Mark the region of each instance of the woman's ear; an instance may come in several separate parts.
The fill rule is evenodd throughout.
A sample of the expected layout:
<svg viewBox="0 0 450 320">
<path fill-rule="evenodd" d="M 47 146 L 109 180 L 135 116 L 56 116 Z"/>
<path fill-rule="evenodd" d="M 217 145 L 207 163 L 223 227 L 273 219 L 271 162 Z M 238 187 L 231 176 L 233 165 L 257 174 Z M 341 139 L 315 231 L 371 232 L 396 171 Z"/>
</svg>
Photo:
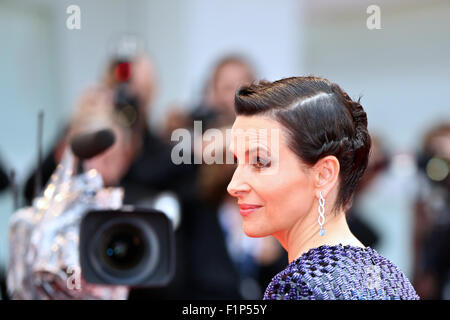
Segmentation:
<svg viewBox="0 0 450 320">
<path fill-rule="evenodd" d="M 334 156 L 326 156 L 318 161 L 314 166 L 316 195 L 318 199 L 320 191 L 325 198 L 330 191 L 334 188 L 337 183 L 339 176 L 340 169 L 340 165 L 338 159 Z"/>
</svg>

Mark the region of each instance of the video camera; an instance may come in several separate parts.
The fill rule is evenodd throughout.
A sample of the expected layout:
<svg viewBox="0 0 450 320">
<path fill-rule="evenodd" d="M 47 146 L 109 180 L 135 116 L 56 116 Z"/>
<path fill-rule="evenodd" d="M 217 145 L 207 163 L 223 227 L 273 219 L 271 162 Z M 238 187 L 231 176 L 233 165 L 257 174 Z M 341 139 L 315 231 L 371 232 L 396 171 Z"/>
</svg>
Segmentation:
<svg viewBox="0 0 450 320">
<path fill-rule="evenodd" d="M 126 299 L 128 287 L 147 287 L 164 286 L 171 280 L 175 268 L 174 239 L 174 226 L 167 213 L 155 208 L 138 208 L 122 205 L 123 190 L 119 188 L 104 188 L 101 176 L 95 169 L 76 174 L 81 161 L 97 156 L 111 146 L 115 141 L 114 133 L 109 128 L 93 132 L 80 134 L 71 139 L 71 147 L 66 150 L 62 159 L 43 192 L 33 200 L 33 206 L 20 209 L 14 213 L 10 220 L 9 231 L 9 250 L 10 254 L 7 279 L 9 296 L 13 299 Z M 71 285 L 78 278 L 78 285 Z"/>
</svg>

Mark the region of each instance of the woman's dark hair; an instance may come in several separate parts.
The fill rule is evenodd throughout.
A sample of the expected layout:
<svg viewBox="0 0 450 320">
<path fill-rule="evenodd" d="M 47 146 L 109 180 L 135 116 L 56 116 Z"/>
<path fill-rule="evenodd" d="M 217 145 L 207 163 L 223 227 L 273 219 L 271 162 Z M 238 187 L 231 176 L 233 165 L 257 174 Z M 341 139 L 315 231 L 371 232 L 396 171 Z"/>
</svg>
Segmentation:
<svg viewBox="0 0 450 320">
<path fill-rule="evenodd" d="M 288 144 L 290 149 L 306 164 L 312 166 L 319 160 L 325 156 L 332 155 L 336 157 L 340 164 L 340 179 L 338 195 L 332 211 L 351 208 L 354 192 L 367 166 L 371 142 L 367 127 L 367 115 L 358 101 L 353 101 L 338 85 L 320 77 L 308 76 L 282 79 L 274 82 L 262 81 L 240 88 L 235 94 L 235 110 L 237 115 L 266 115 L 276 120 L 284 126 L 288 134 L 289 139 Z"/>
</svg>

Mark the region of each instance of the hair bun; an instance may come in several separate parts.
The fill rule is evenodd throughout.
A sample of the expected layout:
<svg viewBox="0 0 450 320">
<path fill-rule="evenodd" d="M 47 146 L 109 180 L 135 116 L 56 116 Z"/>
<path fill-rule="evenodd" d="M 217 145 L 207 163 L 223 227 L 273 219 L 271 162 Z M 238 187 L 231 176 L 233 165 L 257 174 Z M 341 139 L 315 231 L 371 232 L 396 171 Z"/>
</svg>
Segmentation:
<svg viewBox="0 0 450 320">
<path fill-rule="evenodd" d="M 339 96 L 346 108 L 349 113 L 352 117 L 354 125 L 354 134 L 352 138 L 353 145 L 355 150 L 359 149 L 364 146 L 367 142 L 368 134 L 367 123 L 368 125 L 367 117 L 366 113 L 360 103 L 361 96 L 357 101 L 353 101 L 346 92 L 341 89 L 338 85 L 333 83 L 332 86 L 332 91 Z"/>
<path fill-rule="evenodd" d="M 367 126 L 368 124 L 367 115 L 360 103 L 361 96 L 357 101 L 353 101 L 346 92 L 341 89 L 338 85 L 333 83 L 332 86 L 332 90 L 342 101 L 353 120 L 354 128 L 354 132 L 351 138 L 352 143 L 354 152 L 354 159 L 353 166 L 356 167 L 363 165 L 368 165 L 363 162 L 367 162 L 367 158 L 364 155 L 368 149 L 370 152 L 371 145 L 371 141 Z"/>
<path fill-rule="evenodd" d="M 368 133 L 367 126 L 367 117 L 366 113 L 362 107 L 360 103 L 360 97 L 357 102 L 351 101 L 350 104 L 350 108 L 354 123 L 355 127 L 354 140 L 353 138 L 354 149 L 357 150 L 364 146 L 367 142 Z"/>
</svg>

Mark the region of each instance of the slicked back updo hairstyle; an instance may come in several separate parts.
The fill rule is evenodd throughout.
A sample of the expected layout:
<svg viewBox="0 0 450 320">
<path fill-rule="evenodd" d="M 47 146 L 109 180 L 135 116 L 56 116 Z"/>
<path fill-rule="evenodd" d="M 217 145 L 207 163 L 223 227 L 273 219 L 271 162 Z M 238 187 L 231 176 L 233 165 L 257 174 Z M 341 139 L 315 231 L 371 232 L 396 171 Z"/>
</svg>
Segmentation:
<svg viewBox="0 0 450 320">
<path fill-rule="evenodd" d="M 309 76 L 282 79 L 274 82 L 262 81 L 240 88 L 235 94 L 235 110 L 237 115 L 262 115 L 267 116 L 277 121 L 285 128 L 288 135 L 288 147 L 307 165 L 312 166 L 325 156 L 333 155 L 338 159 L 340 166 L 338 195 L 333 208 L 335 212 L 340 209 L 348 210 L 351 206 L 354 192 L 367 166 L 371 142 L 367 127 L 367 118 L 366 113 L 360 104 L 360 100 L 354 102 L 338 85 L 318 77 Z"/>
</svg>

